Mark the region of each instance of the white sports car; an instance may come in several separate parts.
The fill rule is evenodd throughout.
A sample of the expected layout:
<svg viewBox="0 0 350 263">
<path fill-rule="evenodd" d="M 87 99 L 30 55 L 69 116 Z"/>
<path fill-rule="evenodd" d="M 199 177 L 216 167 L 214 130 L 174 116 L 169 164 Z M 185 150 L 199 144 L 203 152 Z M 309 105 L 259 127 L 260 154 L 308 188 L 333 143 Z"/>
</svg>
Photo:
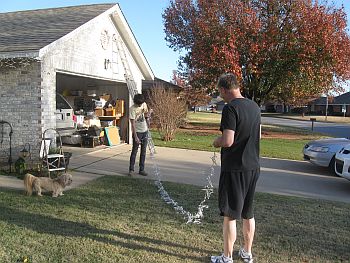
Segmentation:
<svg viewBox="0 0 350 263">
<path fill-rule="evenodd" d="M 337 175 L 347 179 L 350 180 L 350 145 L 346 146 L 337 153 L 336 152 L 335 161 L 335 171 Z"/>
</svg>

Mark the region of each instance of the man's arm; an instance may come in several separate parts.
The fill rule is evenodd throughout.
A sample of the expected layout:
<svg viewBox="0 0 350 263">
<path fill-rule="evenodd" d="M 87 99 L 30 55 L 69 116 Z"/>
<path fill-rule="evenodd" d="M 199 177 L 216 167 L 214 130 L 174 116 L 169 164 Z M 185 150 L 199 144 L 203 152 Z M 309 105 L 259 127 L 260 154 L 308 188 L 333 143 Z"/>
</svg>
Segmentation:
<svg viewBox="0 0 350 263">
<path fill-rule="evenodd" d="M 234 141 L 234 139 L 235 131 L 229 129 L 225 129 L 222 134 L 223 135 L 218 137 L 214 140 L 213 145 L 213 146 L 217 148 L 220 147 L 229 147 L 233 145 Z"/>
<path fill-rule="evenodd" d="M 148 113 L 144 115 L 145 117 L 146 123 L 149 130 L 150 127 L 150 114 Z"/>
<path fill-rule="evenodd" d="M 146 118 L 147 127 L 150 128 L 150 116 L 152 112 L 152 108 L 151 110 L 149 109 L 147 104 L 145 102 L 144 114 L 145 120 Z"/>
<path fill-rule="evenodd" d="M 136 132 L 135 119 L 130 119 L 131 126 L 133 137 L 136 142 L 136 143 L 140 144 L 140 140 L 139 139 Z"/>
</svg>

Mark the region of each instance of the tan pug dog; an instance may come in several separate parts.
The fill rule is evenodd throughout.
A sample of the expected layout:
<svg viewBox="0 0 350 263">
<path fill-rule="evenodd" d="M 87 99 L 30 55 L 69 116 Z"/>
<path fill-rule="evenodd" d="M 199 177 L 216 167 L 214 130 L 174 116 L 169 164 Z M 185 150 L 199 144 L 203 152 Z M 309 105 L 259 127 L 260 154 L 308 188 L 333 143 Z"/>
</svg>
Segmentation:
<svg viewBox="0 0 350 263">
<path fill-rule="evenodd" d="M 33 189 L 37 194 L 38 196 L 42 196 L 42 191 L 51 192 L 52 192 L 52 197 L 56 197 L 64 195 L 63 194 L 63 190 L 64 188 L 72 183 L 72 175 L 65 173 L 61 175 L 54 179 L 53 179 L 46 177 L 36 177 L 28 173 L 24 176 L 24 182 L 25 192 L 28 196 L 32 195 Z"/>
</svg>

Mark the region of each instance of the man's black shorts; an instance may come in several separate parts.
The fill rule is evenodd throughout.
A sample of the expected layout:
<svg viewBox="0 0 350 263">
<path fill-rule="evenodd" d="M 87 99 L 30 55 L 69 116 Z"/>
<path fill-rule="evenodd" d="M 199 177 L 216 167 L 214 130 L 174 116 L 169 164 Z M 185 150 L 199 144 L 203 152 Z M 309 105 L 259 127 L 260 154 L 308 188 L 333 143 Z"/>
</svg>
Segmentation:
<svg viewBox="0 0 350 263">
<path fill-rule="evenodd" d="M 253 201 L 255 192 L 256 184 L 260 174 L 260 169 L 255 169 L 257 170 L 245 171 L 221 172 L 219 184 L 219 207 L 221 215 L 230 217 L 234 219 L 250 219 L 254 217 L 253 206 Z"/>
</svg>

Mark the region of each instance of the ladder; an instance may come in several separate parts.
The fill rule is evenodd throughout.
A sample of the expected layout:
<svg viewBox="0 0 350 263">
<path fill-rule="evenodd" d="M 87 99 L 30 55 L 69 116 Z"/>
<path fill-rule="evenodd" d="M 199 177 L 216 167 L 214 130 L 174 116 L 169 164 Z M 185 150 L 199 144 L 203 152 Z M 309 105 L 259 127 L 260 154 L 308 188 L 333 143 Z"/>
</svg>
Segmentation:
<svg viewBox="0 0 350 263">
<path fill-rule="evenodd" d="M 136 82 L 135 82 L 131 71 L 130 66 L 128 62 L 127 55 L 124 47 L 124 43 L 121 37 L 119 35 L 118 37 L 114 35 L 115 38 L 117 38 L 116 41 L 117 45 L 117 49 L 119 53 L 121 61 L 124 71 L 124 76 L 126 81 L 130 96 L 133 98 L 135 95 L 139 93 L 137 89 L 137 87 Z"/>
<path fill-rule="evenodd" d="M 139 93 L 137 89 L 137 86 L 132 74 L 129 63 L 128 62 L 126 51 L 124 47 L 124 43 L 120 35 L 118 36 L 114 35 L 112 40 L 116 39 L 117 49 L 119 53 L 121 61 L 124 71 L 124 75 L 128 89 L 129 93 L 133 99 L 135 95 Z M 148 135 L 147 133 L 148 143 L 148 147 L 151 154 L 155 154 L 155 149 L 153 140 L 150 132 L 148 128 Z"/>
<path fill-rule="evenodd" d="M 43 164 L 46 168 L 47 169 L 49 178 L 51 178 L 49 173 L 56 171 L 65 171 L 66 173 L 67 167 L 66 162 L 62 146 L 62 142 L 60 133 L 55 129 L 53 129 L 49 128 L 44 131 L 42 138 L 42 140 L 40 152 L 40 158 L 42 158 Z M 51 137 L 47 137 L 47 134 L 50 130 L 53 134 L 53 136 L 56 136 L 56 141 L 58 138 L 57 152 L 53 153 L 50 153 L 50 148 L 54 140 L 55 139 Z"/>
</svg>

